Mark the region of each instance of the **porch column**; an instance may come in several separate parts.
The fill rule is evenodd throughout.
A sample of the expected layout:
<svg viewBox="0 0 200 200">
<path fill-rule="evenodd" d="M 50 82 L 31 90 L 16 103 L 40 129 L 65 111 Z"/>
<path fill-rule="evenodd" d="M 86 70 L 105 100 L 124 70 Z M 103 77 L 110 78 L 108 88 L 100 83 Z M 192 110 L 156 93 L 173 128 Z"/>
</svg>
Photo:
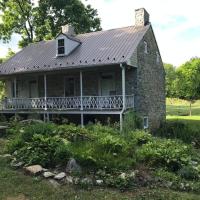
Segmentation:
<svg viewBox="0 0 200 200">
<path fill-rule="evenodd" d="M 47 110 L 47 87 L 46 74 L 44 74 L 44 96 L 45 106 L 45 110 Z"/>
<path fill-rule="evenodd" d="M 15 76 L 14 81 L 14 98 L 17 98 L 17 81 Z"/>
<path fill-rule="evenodd" d="M 121 63 L 120 66 L 122 69 L 122 92 L 123 106 L 123 112 L 125 110 L 126 106 L 126 101 L 125 103 L 126 99 L 126 95 L 125 97 L 126 94 L 125 89 L 126 91 L 125 84 L 125 65 L 124 67 Z"/>
<path fill-rule="evenodd" d="M 80 107 L 81 111 L 83 110 L 83 86 L 82 75 L 82 71 L 80 71 L 80 99 L 81 109 Z M 81 113 L 81 127 L 84 127 L 84 118 L 83 113 Z"/>
</svg>

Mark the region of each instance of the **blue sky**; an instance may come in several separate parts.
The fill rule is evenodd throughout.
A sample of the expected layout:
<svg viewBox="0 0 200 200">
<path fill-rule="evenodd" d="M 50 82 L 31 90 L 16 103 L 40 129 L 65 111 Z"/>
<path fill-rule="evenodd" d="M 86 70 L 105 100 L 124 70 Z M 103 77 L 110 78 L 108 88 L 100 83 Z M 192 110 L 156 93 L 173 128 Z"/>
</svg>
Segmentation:
<svg viewBox="0 0 200 200">
<path fill-rule="evenodd" d="M 191 58 L 196 56 L 200 57 L 200 11 L 199 13 L 200 1 L 198 0 L 168 0 L 166 1 L 156 0 L 92 0 L 81 0 L 85 3 L 88 4 L 88 3 L 98 10 L 99 15 L 101 19 L 102 28 L 105 30 L 115 28 L 127 26 L 134 25 L 135 22 L 134 17 L 134 10 L 138 8 L 143 7 L 149 12 L 150 16 L 150 20 L 152 24 L 157 40 L 164 63 L 165 62 L 171 63 L 178 66 Z M 4 45 L 0 42 L 0 57 L 6 54 L 8 46 L 15 50 L 17 50 L 17 45 L 18 37 L 14 36 L 9 44 Z"/>
</svg>

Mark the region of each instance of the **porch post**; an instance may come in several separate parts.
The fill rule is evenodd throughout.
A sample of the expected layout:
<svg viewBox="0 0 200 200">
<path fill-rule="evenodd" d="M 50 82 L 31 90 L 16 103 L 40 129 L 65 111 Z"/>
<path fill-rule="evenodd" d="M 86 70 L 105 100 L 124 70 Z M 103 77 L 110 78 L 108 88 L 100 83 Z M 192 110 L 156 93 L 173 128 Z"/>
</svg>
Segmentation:
<svg viewBox="0 0 200 200">
<path fill-rule="evenodd" d="M 14 98 L 17 98 L 17 81 L 15 76 L 14 81 Z"/>
<path fill-rule="evenodd" d="M 82 76 L 82 71 L 80 71 L 80 100 L 81 106 L 81 110 L 83 110 L 83 103 L 82 96 L 83 98 L 83 93 L 82 88 L 83 90 Z"/>
<path fill-rule="evenodd" d="M 123 116 L 121 112 L 120 114 L 120 131 L 124 130 L 123 129 Z"/>
<path fill-rule="evenodd" d="M 122 91 L 123 105 L 123 112 L 125 110 L 126 106 L 126 101 L 125 103 L 126 99 L 124 98 L 126 98 L 125 94 L 126 95 L 125 89 L 126 91 L 125 84 L 125 65 L 124 67 L 121 63 L 120 66 L 122 69 Z"/>
<path fill-rule="evenodd" d="M 44 96 L 45 106 L 45 110 L 47 110 L 47 87 L 46 74 L 44 74 Z"/>
<path fill-rule="evenodd" d="M 80 107 L 81 111 L 83 110 L 83 85 L 82 81 L 83 83 L 82 78 L 82 71 L 80 71 L 80 99 L 81 109 Z M 81 127 L 84 127 L 84 118 L 83 113 L 81 113 Z"/>
</svg>

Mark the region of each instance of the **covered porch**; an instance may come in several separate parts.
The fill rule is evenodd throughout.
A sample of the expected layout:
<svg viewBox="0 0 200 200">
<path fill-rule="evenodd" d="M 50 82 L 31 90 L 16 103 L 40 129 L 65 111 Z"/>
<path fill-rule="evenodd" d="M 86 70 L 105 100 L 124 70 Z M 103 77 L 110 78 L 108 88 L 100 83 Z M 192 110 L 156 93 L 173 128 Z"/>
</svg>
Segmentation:
<svg viewBox="0 0 200 200">
<path fill-rule="evenodd" d="M 126 110 L 130 108 L 134 108 L 134 91 L 135 69 L 126 67 L 121 64 L 120 66 L 112 66 L 83 69 L 77 69 L 62 71 L 47 72 L 42 74 L 40 73 L 18 75 L 10 77 L 6 81 L 6 98 L 1 103 L 1 112 L 14 113 L 27 113 L 31 112 L 46 113 L 78 113 L 82 114 L 87 113 L 87 114 L 94 113 L 106 114 L 111 113 L 121 114 Z"/>
</svg>

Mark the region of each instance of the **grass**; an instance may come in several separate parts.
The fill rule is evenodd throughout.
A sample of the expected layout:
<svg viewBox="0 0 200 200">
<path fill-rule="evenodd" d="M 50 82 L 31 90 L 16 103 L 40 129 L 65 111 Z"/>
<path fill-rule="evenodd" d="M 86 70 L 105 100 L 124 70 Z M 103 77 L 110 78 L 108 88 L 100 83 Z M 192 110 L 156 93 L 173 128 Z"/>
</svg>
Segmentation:
<svg viewBox="0 0 200 200">
<path fill-rule="evenodd" d="M 188 116 L 189 114 L 190 106 L 188 101 L 181 100 L 179 99 L 167 98 L 166 103 L 166 107 L 167 115 L 178 116 Z M 200 100 L 196 101 L 196 102 L 192 104 L 192 115 L 195 116 L 200 116 Z"/>
<path fill-rule="evenodd" d="M 67 185 L 60 186 L 59 188 L 55 188 L 46 180 L 44 180 L 39 177 L 35 177 L 27 176 L 21 171 L 14 170 L 10 168 L 8 160 L 4 158 L 0 158 L 0 200 L 55 200 L 66 200 L 64 199 L 73 200 L 91 200 L 95 199 L 110 200 L 126 200 L 130 199 L 135 200 L 179 200 L 186 199 L 195 200 L 200 199 L 198 195 L 190 193 L 177 192 L 170 190 L 158 188 L 159 189 L 151 189 L 143 188 L 136 190 L 125 192 L 123 193 L 119 191 L 103 188 L 96 188 L 89 190 L 85 190 Z M 5 148 L 6 140 L 4 139 L 0 139 L 0 154 L 2 154 Z"/>
<path fill-rule="evenodd" d="M 192 130 L 197 131 L 199 131 L 200 129 L 200 100 L 196 101 L 193 105 L 192 103 L 192 116 L 189 116 L 189 102 L 187 101 L 181 100 L 179 99 L 167 98 L 166 103 L 167 121 L 173 121 L 177 120 L 188 124 Z"/>
</svg>

